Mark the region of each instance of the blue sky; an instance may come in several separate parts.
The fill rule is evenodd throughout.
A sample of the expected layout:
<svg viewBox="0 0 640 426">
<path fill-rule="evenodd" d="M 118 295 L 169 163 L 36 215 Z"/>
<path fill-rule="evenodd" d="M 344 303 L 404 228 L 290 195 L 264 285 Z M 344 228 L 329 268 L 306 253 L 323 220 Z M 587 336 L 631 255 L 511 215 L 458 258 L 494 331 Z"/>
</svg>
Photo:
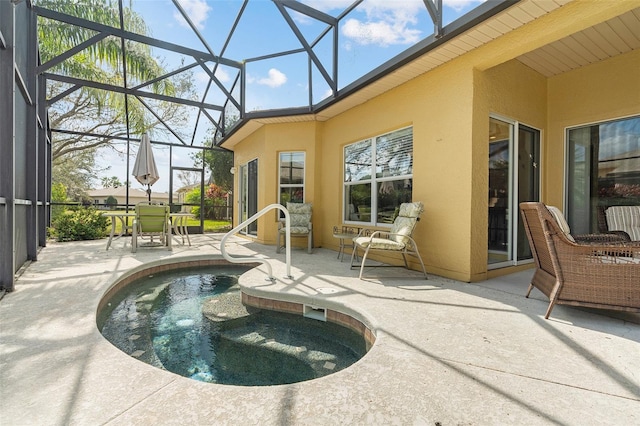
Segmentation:
<svg viewBox="0 0 640 426">
<path fill-rule="evenodd" d="M 339 24 L 338 87 L 345 86 L 432 33 L 433 25 L 422 0 L 365 0 Z M 308 60 L 306 55 L 299 54 L 260 61 L 252 61 L 247 63 L 247 110 L 302 106 L 308 104 Z M 245 10 L 241 20 L 223 56 L 236 61 L 243 61 L 277 52 L 298 49 L 301 45 L 271 0 L 251 0 Z M 242 4 L 240 0 L 180 0 L 180 4 L 214 53 L 219 56 L 227 36 Z M 171 0 L 133 0 L 132 8 L 144 17 L 154 37 L 203 51 L 207 49 L 193 32 Z M 449 23 L 480 4 L 480 0 L 444 0 L 444 24 Z M 326 25 L 292 11 L 292 16 L 308 42 L 314 41 Z M 301 2 L 334 16 L 342 13 L 353 0 L 306 0 Z M 331 75 L 332 35 L 326 35 L 315 51 Z M 313 80 L 314 104 L 328 95 L 329 87 L 316 69 Z M 224 84 L 230 84 L 236 72 L 234 68 L 223 68 L 216 74 Z M 203 85 L 208 81 L 207 73 L 196 70 L 195 79 Z M 155 51 L 157 56 L 166 58 L 167 51 Z M 223 98 L 214 96 L 210 99 L 221 102 Z"/>
<path fill-rule="evenodd" d="M 317 103 L 330 94 L 330 87 L 316 67 L 309 68 L 307 55 L 299 54 L 258 61 L 252 59 L 278 52 L 299 49 L 302 45 L 271 0 L 251 0 L 246 8 L 230 42 L 222 55 L 222 50 L 232 25 L 242 5 L 241 0 L 179 0 L 180 4 L 198 30 L 213 53 L 235 61 L 247 61 L 246 111 L 301 106 L 306 106 L 309 101 L 309 71 L 312 75 L 313 103 Z M 366 0 L 340 22 L 338 33 L 338 89 L 342 88 L 433 33 L 433 24 L 422 0 Z M 171 0 L 132 0 L 130 4 L 133 10 L 143 17 L 154 38 L 202 51 L 208 49 L 191 29 Z M 480 4 L 485 0 L 444 0 L 443 18 L 445 26 Z M 287 8 L 308 43 L 312 43 L 327 26 Z M 169 150 L 153 145 L 161 178 L 153 187 L 154 191 L 169 191 Z M 124 178 L 126 171 L 125 156 L 106 151 L 101 153 L 99 161 L 111 167 L 102 175 Z M 334 17 L 342 13 L 353 0 L 303 0 L 302 2 Z M 313 51 L 323 63 L 328 73 L 332 75 L 333 33 L 328 33 Z M 153 54 L 171 70 L 178 68 L 182 59 L 187 65 L 194 59 L 160 49 L 154 49 Z M 228 90 L 237 71 L 231 67 L 219 67 L 215 75 Z M 204 70 L 195 67 L 193 76 L 201 99 L 209 77 Z M 173 164 L 188 167 L 191 162 L 186 149 L 173 152 Z M 209 127 L 206 122 L 201 121 L 195 144 L 200 146 Z M 225 100 L 220 90 L 208 94 L 206 100 L 211 103 L 220 104 Z M 152 140 L 176 141 L 171 135 L 159 136 L 152 135 Z M 139 184 L 133 179 L 131 187 L 138 188 Z M 135 158 L 136 147 L 131 155 Z"/>
</svg>

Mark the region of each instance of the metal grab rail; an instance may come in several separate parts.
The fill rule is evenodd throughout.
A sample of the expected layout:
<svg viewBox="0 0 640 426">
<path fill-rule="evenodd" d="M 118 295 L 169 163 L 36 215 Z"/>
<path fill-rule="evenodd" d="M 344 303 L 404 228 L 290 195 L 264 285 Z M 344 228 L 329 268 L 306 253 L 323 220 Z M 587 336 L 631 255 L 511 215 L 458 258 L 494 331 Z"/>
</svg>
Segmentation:
<svg viewBox="0 0 640 426">
<path fill-rule="evenodd" d="M 285 235 L 286 265 L 286 278 L 292 279 L 291 272 L 291 265 L 290 222 L 290 218 L 288 210 L 280 204 L 270 204 L 225 234 L 221 241 L 221 245 L 220 249 L 223 257 L 228 261 L 232 263 L 260 262 L 266 266 L 268 270 L 268 275 L 267 280 L 274 281 L 271 264 L 267 260 L 253 257 L 237 258 L 230 257 L 226 251 L 226 240 L 231 236 L 271 210 L 278 209 L 284 213 L 285 217 L 285 223 L 286 231 Z"/>
</svg>

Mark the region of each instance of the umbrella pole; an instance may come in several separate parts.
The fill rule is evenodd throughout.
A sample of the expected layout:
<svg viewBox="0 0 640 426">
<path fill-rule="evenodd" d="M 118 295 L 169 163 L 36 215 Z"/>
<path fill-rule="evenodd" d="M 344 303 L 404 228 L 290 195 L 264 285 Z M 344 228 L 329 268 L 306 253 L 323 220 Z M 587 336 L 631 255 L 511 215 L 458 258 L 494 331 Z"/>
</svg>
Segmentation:
<svg viewBox="0 0 640 426">
<path fill-rule="evenodd" d="M 151 189 L 149 184 L 148 187 L 147 191 L 148 197 L 148 201 L 151 202 Z"/>
</svg>

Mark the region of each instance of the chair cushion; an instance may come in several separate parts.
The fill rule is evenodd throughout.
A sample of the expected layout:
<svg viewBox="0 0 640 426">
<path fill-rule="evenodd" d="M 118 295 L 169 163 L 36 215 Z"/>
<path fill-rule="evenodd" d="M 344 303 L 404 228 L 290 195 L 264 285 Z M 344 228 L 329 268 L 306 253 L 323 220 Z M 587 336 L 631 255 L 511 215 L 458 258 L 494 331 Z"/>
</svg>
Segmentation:
<svg viewBox="0 0 640 426">
<path fill-rule="evenodd" d="M 306 226 L 291 226 L 290 231 L 291 229 L 291 234 L 308 234 L 310 230 L 309 230 L 308 226 L 304 225 Z M 279 229 L 279 233 L 285 234 L 286 232 L 286 227 L 283 227 Z"/>
<path fill-rule="evenodd" d="M 417 219 L 413 217 L 398 216 L 395 220 L 390 231 L 391 235 L 390 238 L 394 241 L 403 245 L 407 243 L 411 235 L 416 224 Z"/>
<path fill-rule="evenodd" d="M 309 214 L 290 214 L 290 225 L 292 228 L 295 227 L 303 227 L 308 228 L 308 224 L 310 223 L 311 219 L 311 215 Z"/>
<path fill-rule="evenodd" d="M 632 241 L 640 241 L 640 206 L 611 206 L 605 210 L 607 224 L 609 231 L 625 231 L 630 237 Z"/>
<path fill-rule="evenodd" d="M 364 248 L 371 246 L 372 249 L 378 249 L 399 251 L 405 248 L 405 244 L 403 243 L 392 240 L 383 238 L 357 237 L 353 239 L 354 244 Z"/>
<path fill-rule="evenodd" d="M 424 212 L 424 206 L 422 202 L 415 202 L 411 203 L 402 203 L 399 210 L 398 216 L 417 218 Z"/>
<path fill-rule="evenodd" d="M 311 203 L 289 203 L 288 201 L 287 206 L 287 210 L 288 210 L 290 214 L 307 214 L 311 215 L 312 211 L 312 207 Z"/>
<path fill-rule="evenodd" d="M 411 203 L 403 203 L 400 205 L 399 212 L 393 223 L 390 233 L 393 234 L 389 237 L 394 241 L 403 245 L 407 243 L 412 233 L 418 219 L 424 210 L 424 206 L 422 202 L 415 202 Z"/>
<path fill-rule="evenodd" d="M 293 203 L 287 202 L 287 209 L 289 212 L 291 231 L 293 233 L 309 233 L 309 225 L 311 221 L 312 215 L 312 203 Z M 294 228 L 299 229 L 298 231 L 294 231 Z"/>
<path fill-rule="evenodd" d="M 561 230 L 566 236 L 570 241 L 575 242 L 575 239 L 571 235 L 569 226 L 564 217 L 562 212 L 555 206 L 547 205 L 546 207 L 553 217 Z"/>
</svg>

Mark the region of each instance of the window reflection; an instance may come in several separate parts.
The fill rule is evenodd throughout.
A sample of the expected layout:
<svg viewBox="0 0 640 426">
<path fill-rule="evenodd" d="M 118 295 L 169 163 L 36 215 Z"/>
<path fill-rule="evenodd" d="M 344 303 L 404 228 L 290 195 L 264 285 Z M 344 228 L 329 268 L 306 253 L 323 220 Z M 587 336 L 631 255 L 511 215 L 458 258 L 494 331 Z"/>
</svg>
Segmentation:
<svg viewBox="0 0 640 426">
<path fill-rule="evenodd" d="M 617 205 L 640 205 L 640 116 L 575 128 L 568 131 L 568 220 L 575 233 L 599 232 L 599 216 L 606 207 Z"/>
</svg>

